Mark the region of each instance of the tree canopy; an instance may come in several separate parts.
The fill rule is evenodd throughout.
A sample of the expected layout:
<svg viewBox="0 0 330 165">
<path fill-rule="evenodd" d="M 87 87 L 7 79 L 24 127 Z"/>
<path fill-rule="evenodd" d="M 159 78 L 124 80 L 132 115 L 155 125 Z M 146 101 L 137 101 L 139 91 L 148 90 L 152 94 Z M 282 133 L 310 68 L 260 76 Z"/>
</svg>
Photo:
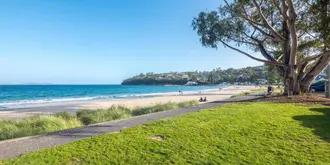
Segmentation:
<svg viewBox="0 0 330 165">
<path fill-rule="evenodd" d="M 314 78 L 330 63 L 330 0 L 240 0 L 228 1 L 224 0 L 224 4 L 214 11 L 200 12 L 196 18 L 194 18 L 192 25 L 194 30 L 196 30 L 202 44 L 207 47 L 216 48 L 220 45 L 230 48 L 254 60 L 274 66 L 283 78 L 287 91 L 296 94 L 307 91 Z M 260 52 L 263 58 L 254 57 L 251 52 Z"/>
<path fill-rule="evenodd" d="M 184 85 L 189 81 L 193 81 L 198 82 L 199 85 L 215 84 L 219 84 L 224 82 L 231 83 L 244 83 L 248 82 L 253 83 L 258 83 L 262 79 L 267 80 L 272 83 L 279 83 L 278 78 L 279 78 L 278 74 L 273 72 L 269 66 L 258 66 L 254 67 L 248 67 L 244 68 L 236 69 L 231 68 L 227 69 L 216 68 L 211 71 L 205 71 L 183 72 L 157 73 L 140 74 L 127 79 L 122 82 L 123 85 L 180 85 Z"/>
</svg>

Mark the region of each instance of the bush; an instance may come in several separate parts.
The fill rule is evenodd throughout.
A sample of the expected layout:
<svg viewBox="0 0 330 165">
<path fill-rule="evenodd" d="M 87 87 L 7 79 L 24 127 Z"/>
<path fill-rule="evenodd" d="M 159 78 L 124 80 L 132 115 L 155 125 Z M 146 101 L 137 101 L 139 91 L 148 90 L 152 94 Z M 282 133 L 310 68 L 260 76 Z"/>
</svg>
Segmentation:
<svg viewBox="0 0 330 165">
<path fill-rule="evenodd" d="M 147 114 L 152 113 L 164 111 L 169 110 L 185 107 L 196 105 L 198 104 L 198 101 L 186 101 L 188 102 L 184 102 L 176 103 L 170 102 L 163 104 L 159 104 L 154 106 L 148 107 L 137 109 L 132 111 L 132 115 L 135 116 Z"/>
<path fill-rule="evenodd" d="M 111 107 L 111 108 L 103 110 L 102 109 L 98 110 L 81 110 L 77 112 L 77 117 L 80 121 L 86 125 L 98 123 L 108 121 L 119 119 L 127 118 L 131 116 L 131 111 L 128 109 L 124 107 Z"/>
<path fill-rule="evenodd" d="M 59 116 L 36 116 L 38 117 L 33 117 L 24 119 L 16 120 L 0 120 L 0 140 L 29 136 L 47 133 L 56 131 L 61 130 L 82 126 L 82 123 L 75 118 L 71 118 L 69 119 Z"/>
<path fill-rule="evenodd" d="M 194 106 L 200 103 L 196 100 L 192 101 L 190 101 L 182 102 L 178 103 L 178 105 L 180 108 L 185 107 Z"/>
<path fill-rule="evenodd" d="M 55 113 L 54 116 L 59 117 L 61 117 L 65 119 L 70 119 L 74 117 L 74 116 L 71 115 L 67 112 L 57 112 L 59 113 Z"/>
</svg>

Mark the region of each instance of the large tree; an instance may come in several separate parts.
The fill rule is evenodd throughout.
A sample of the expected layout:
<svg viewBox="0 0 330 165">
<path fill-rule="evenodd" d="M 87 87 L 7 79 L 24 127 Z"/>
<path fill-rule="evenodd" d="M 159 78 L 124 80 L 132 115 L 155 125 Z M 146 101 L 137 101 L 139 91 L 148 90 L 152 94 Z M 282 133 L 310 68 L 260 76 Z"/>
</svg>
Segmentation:
<svg viewBox="0 0 330 165">
<path fill-rule="evenodd" d="M 315 78 L 330 62 L 330 4 L 329 0 L 234 0 L 229 2 L 225 0 L 223 4 L 216 11 L 202 12 L 194 19 L 192 24 L 194 29 L 200 37 L 200 41 L 204 46 L 216 48 L 221 44 L 242 54 L 250 58 L 276 67 L 283 79 L 287 91 L 296 94 L 303 92 L 307 92 L 310 85 Z M 254 57 L 252 52 L 260 52 L 263 58 Z"/>
</svg>

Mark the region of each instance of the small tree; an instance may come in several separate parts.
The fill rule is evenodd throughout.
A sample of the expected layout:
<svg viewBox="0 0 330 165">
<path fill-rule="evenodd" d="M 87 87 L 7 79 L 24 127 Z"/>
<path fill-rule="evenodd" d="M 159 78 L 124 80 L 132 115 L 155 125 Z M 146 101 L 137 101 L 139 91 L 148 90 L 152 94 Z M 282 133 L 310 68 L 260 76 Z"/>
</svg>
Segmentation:
<svg viewBox="0 0 330 165">
<path fill-rule="evenodd" d="M 240 53 L 254 60 L 276 67 L 284 82 L 286 90 L 295 94 L 302 92 L 307 92 L 310 85 L 315 78 L 330 62 L 330 4 L 329 0 L 235 0 L 230 3 L 225 0 L 225 4 L 219 7 L 218 11 L 205 12 L 201 12 L 193 21 L 192 25 L 194 30 L 196 30 L 202 44 L 208 47 L 217 48 L 219 43 Z M 252 55 L 247 50 L 261 53 L 264 58 L 258 58 Z"/>
</svg>

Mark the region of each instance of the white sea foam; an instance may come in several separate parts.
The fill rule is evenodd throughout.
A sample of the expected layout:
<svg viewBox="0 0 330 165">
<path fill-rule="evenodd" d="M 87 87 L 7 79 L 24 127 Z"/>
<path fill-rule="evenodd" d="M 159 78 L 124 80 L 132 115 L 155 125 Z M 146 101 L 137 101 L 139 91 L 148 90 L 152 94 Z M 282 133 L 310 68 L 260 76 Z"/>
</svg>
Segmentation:
<svg viewBox="0 0 330 165">
<path fill-rule="evenodd" d="M 21 108 L 32 107 L 48 105 L 54 105 L 62 103 L 72 103 L 88 101 L 97 100 L 115 100 L 129 98 L 151 97 L 158 96 L 166 96 L 179 95 L 179 93 L 177 92 L 165 92 L 161 93 L 154 93 L 134 94 L 127 94 L 119 95 L 103 96 L 83 97 L 63 98 L 53 98 L 49 99 L 33 100 L 21 100 L 4 102 L 0 102 L 0 110 L 6 109 Z M 189 91 L 183 91 L 184 94 L 196 94 L 202 91 L 215 91 L 219 89 L 203 89 L 205 90 Z"/>
</svg>

